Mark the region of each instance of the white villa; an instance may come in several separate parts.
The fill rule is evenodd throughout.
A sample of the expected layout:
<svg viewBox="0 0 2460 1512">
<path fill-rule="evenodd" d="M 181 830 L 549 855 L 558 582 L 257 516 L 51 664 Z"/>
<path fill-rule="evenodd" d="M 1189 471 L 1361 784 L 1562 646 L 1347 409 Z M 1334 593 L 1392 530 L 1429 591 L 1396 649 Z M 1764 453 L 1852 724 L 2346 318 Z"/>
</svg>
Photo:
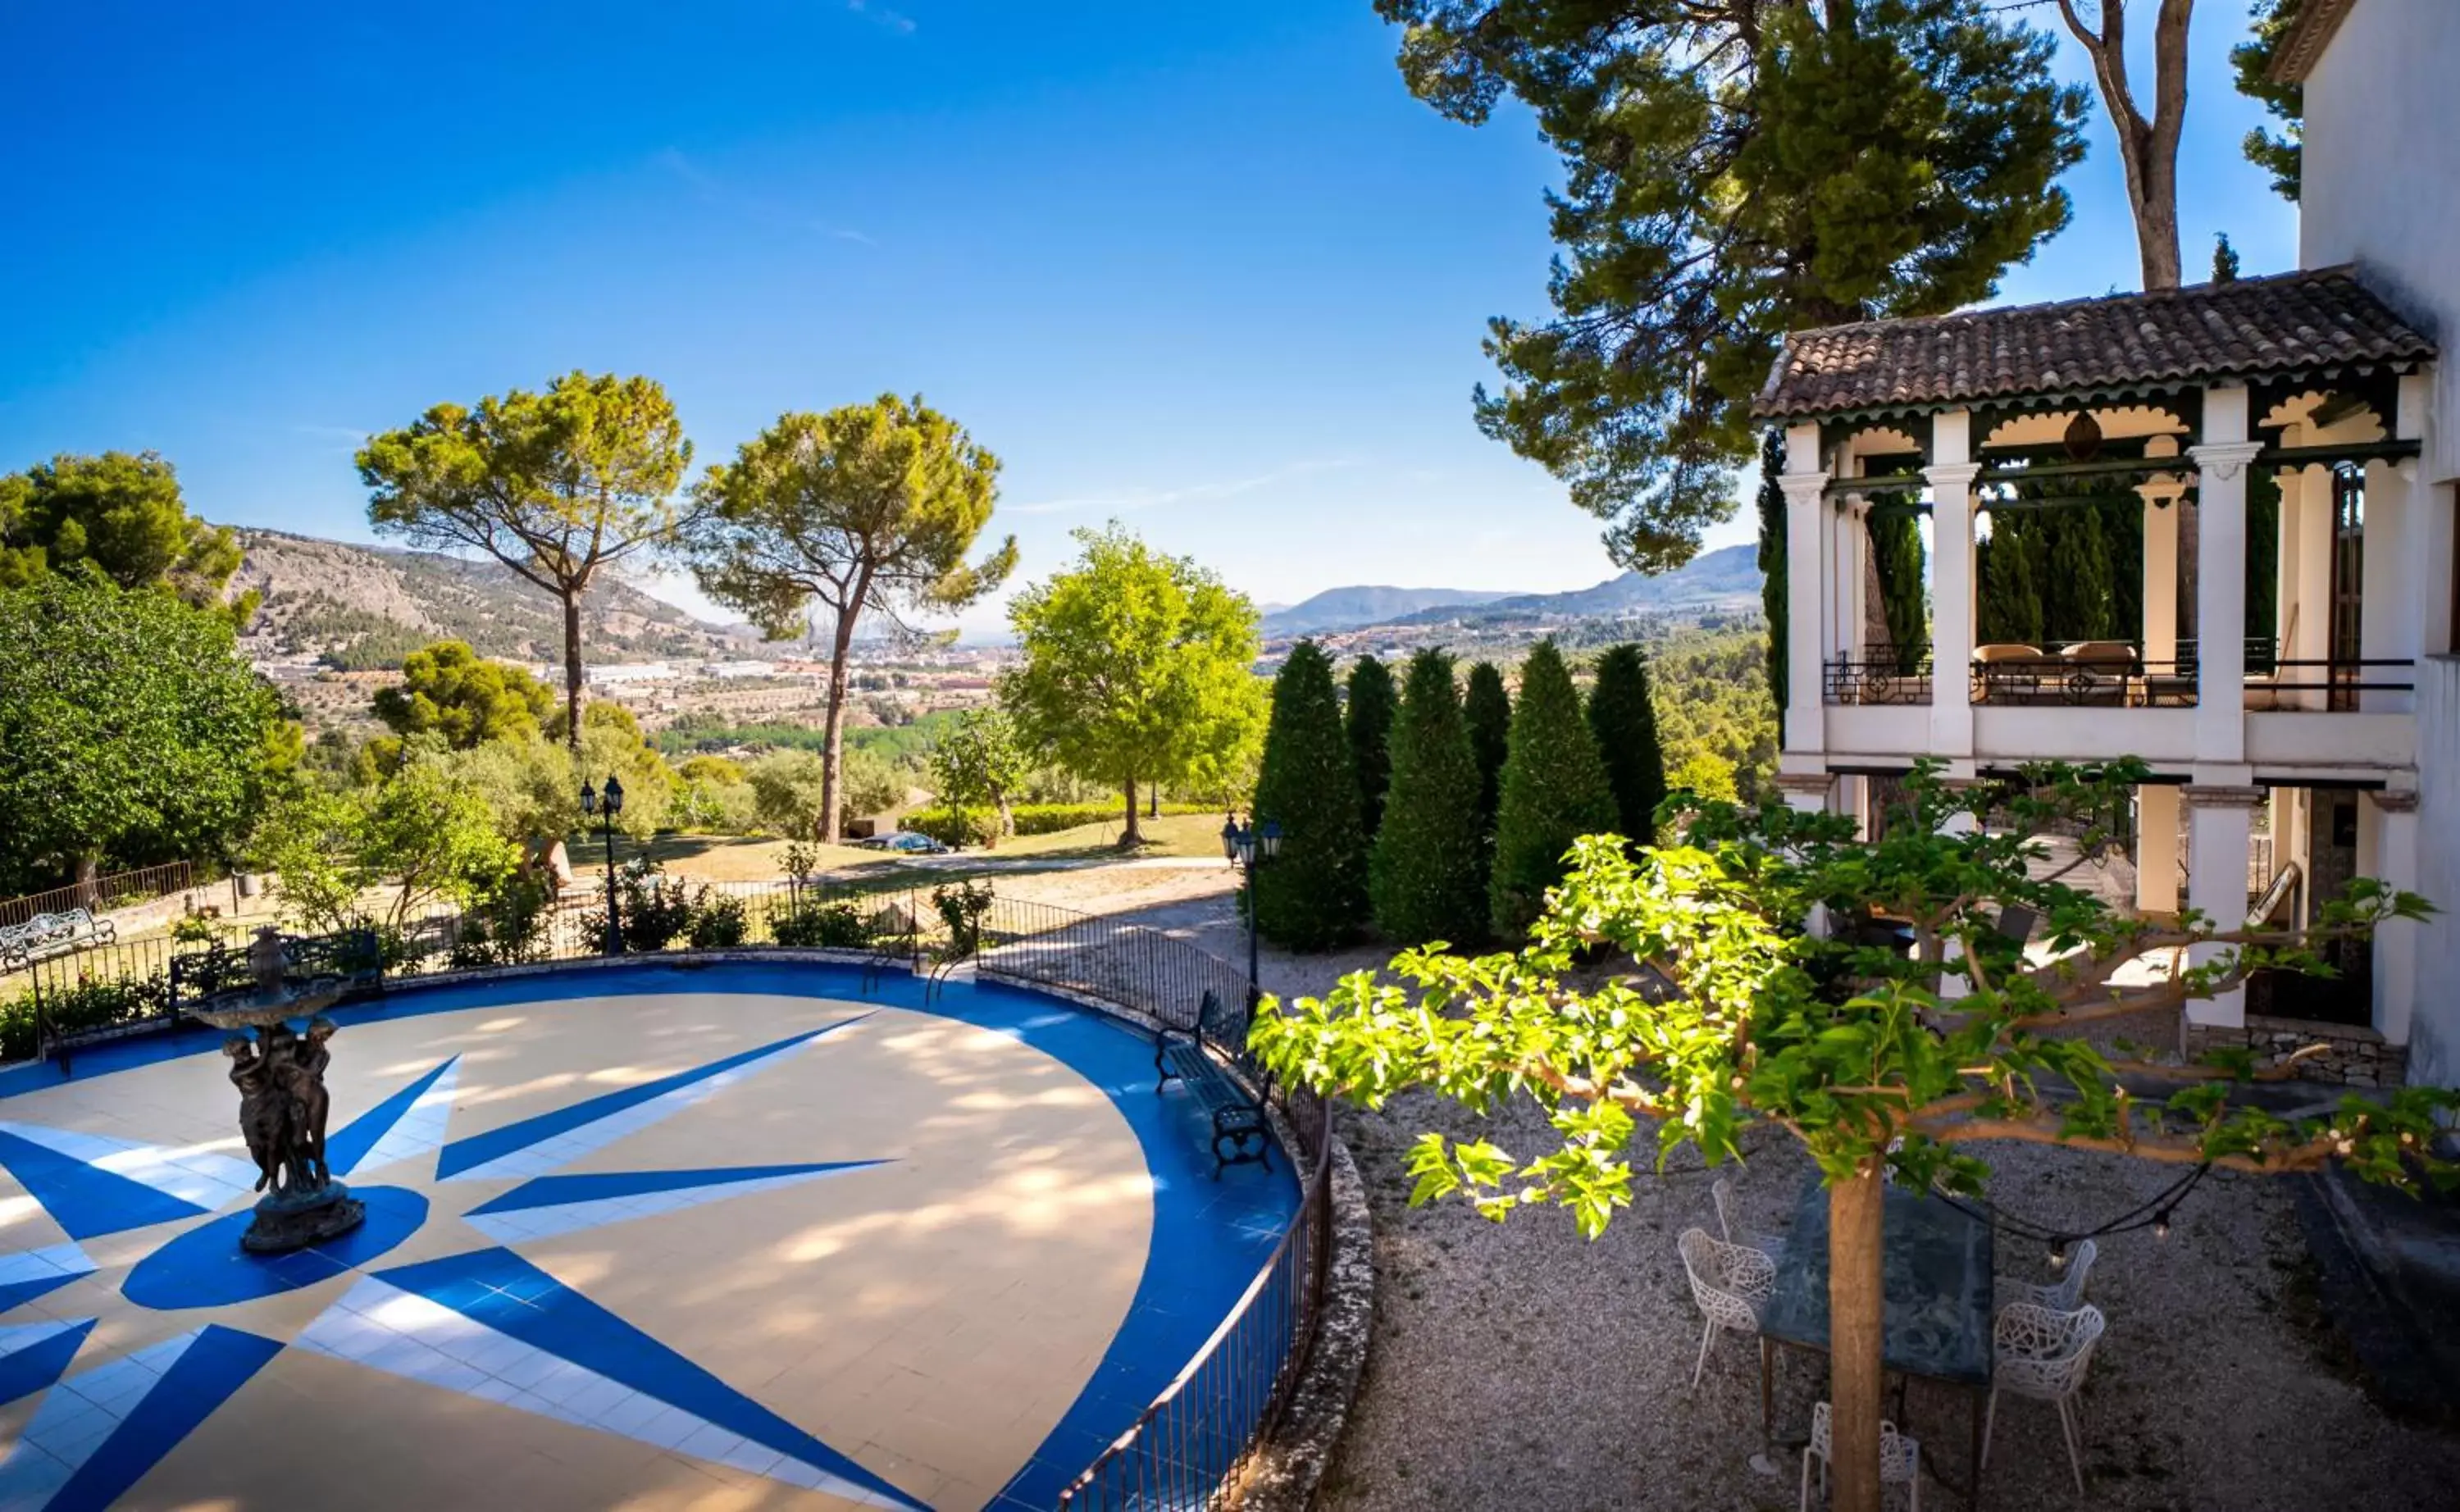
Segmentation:
<svg viewBox="0 0 2460 1512">
<path fill-rule="evenodd" d="M 2448 80 L 2460 73 L 2460 4 L 2448 0 L 2310 0 L 2278 64 L 2306 86 L 2301 272 L 2188 288 L 1804 331 L 1789 338 L 1754 412 L 1785 429 L 1790 666 L 1780 781 L 1791 802 L 1877 818 L 1875 792 L 1922 756 L 1944 759 L 1951 778 L 2004 773 L 2030 759 L 2142 756 L 2156 774 L 2136 800 L 2137 906 L 2157 915 L 2188 905 L 2229 926 L 2260 905 L 2301 920 L 2353 875 L 2377 876 L 2451 909 L 2427 925 L 2394 924 L 2344 962 L 2340 982 L 2268 981 L 2190 1009 L 2189 1039 L 2206 1043 L 2337 1024 L 2352 1081 L 2406 1071 L 2410 1079 L 2460 1085 L 2460 660 L 2455 658 L 2454 478 L 2460 478 L 2460 388 L 2438 361 L 2438 336 L 2460 330 L 2460 163 L 2428 144 L 2449 142 Z M 2114 639 L 2029 646 L 1977 635 L 1977 544 L 1992 514 L 2110 505 L 2118 488 L 2132 489 L 2141 511 L 2140 621 Z M 1870 521 L 1908 510 L 1928 516 L 1928 645 L 1891 647 L 1871 604 Z M 2250 498 L 2278 488 L 2277 545 L 2249 571 Z M 2385 144 L 2414 144 L 2387 172 Z"/>
</svg>

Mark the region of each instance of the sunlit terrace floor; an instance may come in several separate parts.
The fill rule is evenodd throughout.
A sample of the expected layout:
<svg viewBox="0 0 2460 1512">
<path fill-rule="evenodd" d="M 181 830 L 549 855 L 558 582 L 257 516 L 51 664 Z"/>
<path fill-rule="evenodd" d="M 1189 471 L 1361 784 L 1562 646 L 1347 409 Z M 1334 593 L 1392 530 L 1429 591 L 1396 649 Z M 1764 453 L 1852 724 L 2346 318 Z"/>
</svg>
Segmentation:
<svg viewBox="0 0 2460 1512">
<path fill-rule="evenodd" d="M 1597 1243 L 1582 1242 L 1564 1214 L 1533 1210 L 1496 1226 L 1460 1203 L 1410 1208 L 1405 1149 L 1425 1129 L 1492 1139 L 1516 1154 L 1539 1151 L 1550 1134 L 1524 1107 L 1485 1124 L 1412 1095 L 1375 1114 L 1347 1112 L 1339 1123 L 1366 1179 L 1375 1220 L 1376 1321 L 1366 1378 L 1318 1505 L 1331 1512 L 1512 1507 L 1516 1512 L 1595 1512 L 1598 1508 L 1774 1512 L 1796 1506 L 1796 1453 L 1825 1382 L 1806 1356 L 1791 1355 L 1776 1379 L 1776 1476 L 1756 1474 L 1749 1461 L 1762 1449 L 1756 1350 L 1737 1335 L 1721 1336 L 1697 1395 L 1687 1392 L 1701 1327 L 1675 1247 L 1683 1228 L 1716 1225 L 1707 1173 L 1692 1160 L 1637 1184 L 1634 1203 Z M 2145 1229 L 2103 1239 L 2089 1295 L 2110 1318 L 2082 1399 L 2089 1495 L 2075 1493 L 2052 1408 L 2003 1400 L 1982 1498 L 1984 1508 L 2296 1512 L 2450 1508 L 2460 1478 L 2460 1437 L 2388 1417 L 2371 1402 L 2345 1344 L 2318 1304 L 2316 1277 L 2285 1182 L 2216 1172 L 2196 1190 L 2165 1242 Z M 1992 1198 L 2026 1217 L 2089 1227 L 2174 1182 L 2176 1170 L 2037 1146 L 1976 1146 L 1996 1167 Z M 1790 1139 L 1774 1139 L 1729 1175 L 1754 1228 L 1780 1232 L 1810 1166 Z M 1967 1398 L 1917 1381 L 1904 1418 L 1926 1462 L 1962 1488 L 1967 1468 Z M 1341 973 L 1380 964 L 1389 952 L 1368 948 L 1313 957 L 1264 956 L 1264 985 L 1283 993 L 1325 991 Z M 1142 915 L 1224 954 L 1242 946 L 1226 904 L 1205 902 Z M 2050 1280 L 2042 1251 L 2010 1240 L 1996 1246 L 2001 1282 Z M 1962 1507 L 1959 1494 L 1935 1478 L 1922 1487 L 1924 1508 Z"/>
<path fill-rule="evenodd" d="M 370 1209 L 364 1228 L 326 1247 L 265 1263 L 238 1252 L 254 1174 L 234 1126 L 238 1099 L 211 1032 L 159 1038 L 81 1054 L 70 1081 L 45 1066 L 0 1076 L 0 1507 L 805 1508 L 1045 1508 L 1196 1352 L 1254 1274 L 1297 1203 L 1286 1162 L 1231 1168 L 1218 1184 L 1181 1091 L 1156 1097 L 1148 1039 L 1040 993 L 958 982 L 925 1007 L 917 982 L 897 976 L 867 993 L 854 969 L 739 965 L 694 971 L 631 967 L 414 990 L 334 1013 L 331 1161 Z"/>
</svg>

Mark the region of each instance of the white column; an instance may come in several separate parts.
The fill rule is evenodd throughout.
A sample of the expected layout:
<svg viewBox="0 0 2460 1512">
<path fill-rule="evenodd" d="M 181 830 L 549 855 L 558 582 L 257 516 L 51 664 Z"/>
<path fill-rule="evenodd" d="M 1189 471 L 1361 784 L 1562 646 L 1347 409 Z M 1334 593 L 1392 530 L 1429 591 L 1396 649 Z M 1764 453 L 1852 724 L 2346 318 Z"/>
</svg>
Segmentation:
<svg viewBox="0 0 2460 1512">
<path fill-rule="evenodd" d="M 2143 784 L 2136 789 L 2137 845 L 2135 907 L 2140 915 L 2170 915 L 2178 912 L 2177 840 L 2179 825 L 2179 788 L 2165 784 Z"/>
<path fill-rule="evenodd" d="M 2190 903 L 2216 931 L 2230 931 L 2243 927 L 2249 903 L 2247 886 L 2252 807 L 2263 798 L 2260 788 L 2192 784 L 2183 791 L 2189 807 Z M 2244 995 L 2242 987 L 2210 999 L 2192 1000 L 2186 1006 L 2190 1023 L 2239 1027 L 2244 1023 Z M 2190 948 L 2190 965 L 2199 965 L 2225 952 L 2227 947 L 2200 945 Z"/>
<path fill-rule="evenodd" d="M 2418 924 L 2397 919 L 2379 927 L 2373 939 L 2372 1024 L 2392 1044 L 2407 1044 L 2418 990 Z M 2416 891 L 2419 878 L 2419 794 L 2414 791 L 2385 791 L 2369 794 L 2376 841 L 2374 874 L 2392 888 Z"/>
<path fill-rule="evenodd" d="M 2178 567 L 2177 557 L 2183 479 L 2164 478 L 2136 486 L 2143 503 L 2142 653 L 2152 677 L 2174 675 L 2177 652 Z M 2176 834 L 2179 826 L 2178 789 L 2168 784 L 2145 784 L 2136 788 L 2136 910 L 2143 915 L 2174 915 L 2179 908 Z"/>
<path fill-rule="evenodd" d="M 2183 483 L 2165 480 L 2139 485 L 2136 490 L 2143 501 L 2142 516 L 2143 555 L 2141 594 L 2143 656 L 2148 665 L 2172 664 L 2176 658 L 2179 513 Z"/>
<path fill-rule="evenodd" d="M 2298 522 L 2299 560 L 2294 590 L 2298 620 L 2290 657 L 2304 662 L 2322 663 L 2330 654 L 2332 561 L 2334 554 L 2334 481 L 2331 472 L 2319 464 L 2303 468 L 2301 485 L 2301 506 Z M 2328 671 L 2320 665 L 2290 669 L 2281 679 L 2297 692 L 2283 700 L 2284 706 L 2318 712 L 2328 708 Z"/>
<path fill-rule="evenodd" d="M 2199 648 L 2195 756 L 2198 763 L 2237 765 L 2244 760 L 2244 584 L 2246 469 L 2261 446 L 2247 438 L 2248 396 L 2244 387 L 2214 387 L 2206 391 L 2203 418 L 2205 442 L 2191 449 L 2198 467 L 2197 622 Z M 2201 866 L 2192 866 L 2194 885 L 2203 884 Z"/>
<path fill-rule="evenodd" d="M 2292 637 L 2297 633 L 2303 616 L 2297 613 L 2302 538 L 2298 530 L 2302 508 L 2304 469 L 2282 468 L 2275 473 L 2280 496 L 2276 524 L 2276 551 L 2274 641 L 2276 654 L 2285 658 L 2299 655 Z"/>
<path fill-rule="evenodd" d="M 1822 554 L 1821 516 L 1828 512 L 1823 491 L 1829 476 L 1820 464 L 1817 425 L 1789 428 L 1786 473 L 1779 479 L 1787 500 L 1788 581 L 1788 695 L 1785 727 L 1785 751 L 1815 754 L 1824 751 L 1823 650 L 1829 564 Z"/>
<path fill-rule="evenodd" d="M 1949 409 L 1933 417 L 1932 464 L 1924 470 L 1933 500 L 1932 667 L 1931 754 L 1953 759 L 1971 757 L 1974 748 L 1970 687 L 1973 598 L 1972 486 L 1980 467 L 1970 459 L 1968 412 Z"/>
<path fill-rule="evenodd" d="M 2365 465 L 2360 659 L 2412 662 L 2422 652 L 2416 570 L 2424 534 L 2414 530 L 2408 485 L 2400 467 L 2375 460 Z M 2411 693 L 2393 691 L 2363 691 L 2359 696 L 2359 709 L 2367 712 L 2406 712 L 2413 706 Z M 2414 683 L 2412 672 L 2389 666 L 2357 669 L 2358 681 L 2366 683 Z"/>
<path fill-rule="evenodd" d="M 1830 810 L 1834 779 L 1826 774 L 1781 774 L 1775 779 L 1787 808 L 1803 813 L 1821 813 Z M 1815 905 L 1805 923 L 1806 929 L 1813 935 L 1824 936 L 1829 933 L 1830 922 L 1825 905 Z"/>
<path fill-rule="evenodd" d="M 2412 558 L 2412 582 L 2419 596 L 2416 608 L 2417 643 L 2426 652 L 2460 651 L 2452 622 L 2454 569 L 2456 510 L 2449 486 L 2437 482 L 2419 458 L 2399 463 L 2399 471 L 2409 491 L 2408 507 Z M 2431 409 L 2433 378 L 2428 374 L 2409 374 L 2399 379 L 2393 433 L 2396 439 L 2424 441 Z"/>
<path fill-rule="evenodd" d="M 1947 816 L 1939 832 L 1945 836 L 1955 837 L 1972 834 L 1978 827 L 1970 809 L 1961 809 Z M 1970 993 L 1973 986 L 1965 976 L 1942 973 L 1939 980 L 1938 996 L 1943 1002 L 1956 1000 Z M 1962 960 L 1963 950 L 1962 945 L 1951 941 L 1945 944 L 1942 954 L 1942 965 L 1955 965 Z M 1962 800 L 1973 785 L 1969 779 L 1949 778 L 1946 783 L 1949 789 Z"/>
</svg>

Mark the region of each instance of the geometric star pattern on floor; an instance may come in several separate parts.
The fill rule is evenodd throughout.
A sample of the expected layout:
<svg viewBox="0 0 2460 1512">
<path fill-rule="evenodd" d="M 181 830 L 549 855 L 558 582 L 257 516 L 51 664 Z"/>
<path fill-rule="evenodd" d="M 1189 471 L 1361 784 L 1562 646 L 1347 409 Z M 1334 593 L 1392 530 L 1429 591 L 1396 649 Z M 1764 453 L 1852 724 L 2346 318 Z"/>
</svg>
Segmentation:
<svg viewBox="0 0 2460 1512">
<path fill-rule="evenodd" d="M 359 1278 L 286 1342 L 312 1352 L 880 1508 L 928 1512 L 924 1504 L 520 1257 L 508 1246 L 868 1169 L 880 1161 L 565 1175 L 556 1171 L 800 1054 L 866 1013 L 456 1141 L 447 1137 L 458 1057 L 435 1065 L 328 1139 L 334 1171 L 350 1175 L 433 1157 L 433 1182 L 520 1181 L 456 1216 L 497 1246 L 380 1270 L 371 1267 L 427 1219 L 428 1198 L 401 1187 L 359 1186 L 371 1218 L 353 1234 L 268 1263 L 232 1256 L 255 1198 L 253 1168 L 230 1158 L 0 1119 L 0 1161 L 72 1241 L 0 1257 L 0 1314 L 97 1270 L 77 1241 L 174 1224 L 180 1229 L 128 1267 L 120 1297 L 141 1309 L 176 1310 L 276 1294 L 353 1272 Z M 100 1509 L 127 1491 L 284 1348 L 286 1341 L 218 1324 L 189 1330 L 77 1372 L 73 1364 L 97 1319 L 0 1325 L 0 1403 L 44 1393 L 25 1431 L 0 1462 L 0 1508 Z"/>
</svg>

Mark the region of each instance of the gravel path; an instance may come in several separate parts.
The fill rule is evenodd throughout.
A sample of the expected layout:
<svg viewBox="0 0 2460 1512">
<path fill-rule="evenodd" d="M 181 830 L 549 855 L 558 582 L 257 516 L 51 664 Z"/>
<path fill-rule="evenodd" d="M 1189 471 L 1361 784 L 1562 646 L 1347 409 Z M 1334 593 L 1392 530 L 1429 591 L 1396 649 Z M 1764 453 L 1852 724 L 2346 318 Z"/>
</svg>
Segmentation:
<svg viewBox="0 0 2460 1512">
<path fill-rule="evenodd" d="M 1401 1153 L 1426 1128 L 1468 1135 L 1474 1121 L 1430 1097 L 1411 1096 L 1376 1114 L 1346 1112 L 1343 1124 L 1376 1212 L 1377 1317 L 1365 1385 L 1318 1504 L 1328 1512 L 1506 1507 L 1517 1512 L 1793 1508 L 1797 1456 L 1780 1449 L 1777 1476 L 1755 1475 L 1748 1460 L 1760 1447 L 1756 1350 L 1745 1339 L 1722 1336 L 1696 1395 L 1688 1385 L 1701 1328 L 1674 1247 L 1683 1227 L 1714 1225 L 1707 1174 L 1693 1158 L 1638 1182 L 1633 1203 L 1597 1243 L 1582 1242 L 1560 1212 L 1533 1210 L 1496 1226 L 1457 1203 L 1410 1210 Z M 2002 1402 L 1985 1489 L 1993 1508 L 2213 1509 L 2221 1512 L 2452 1508 L 2460 1500 L 2460 1437 L 2389 1421 L 2367 1402 L 2314 1299 L 2313 1276 L 2283 1184 L 2218 1172 L 2195 1191 L 2166 1242 L 2144 1230 L 2105 1239 L 2088 1294 L 2111 1319 L 2083 1400 L 2090 1496 L 2075 1494 L 2053 1408 L 2017 1398 Z M 2175 1179 L 2176 1170 L 2045 1146 L 1976 1146 L 1995 1165 L 1994 1201 L 2045 1223 L 2088 1226 L 2133 1206 Z M 1728 1171 L 1753 1227 L 1779 1232 L 1811 1167 L 1782 1135 L 1759 1144 L 1746 1168 Z M 1915 1382 L 1903 1426 L 1922 1442 L 1924 1461 L 1962 1486 L 1967 1469 L 1968 1395 Z M 1146 908 L 1134 916 L 1235 960 L 1245 947 L 1226 897 Z M 1377 949 L 1297 959 L 1267 950 L 1264 986 L 1277 992 L 1322 991 L 1344 970 L 1381 964 Z M 1823 1383 L 1810 1359 L 1792 1354 L 1779 1372 L 1776 1436 L 1798 1444 Z M 1538 1148 L 1548 1132 L 1524 1105 L 1477 1131 L 1516 1153 Z M 1997 1248 L 2002 1280 L 2048 1281 L 2046 1256 L 2010 1239 Z M 1937 1509 L 1962 1503 L 1934 1477 L 1924 1501 Z"/>
</svg>

